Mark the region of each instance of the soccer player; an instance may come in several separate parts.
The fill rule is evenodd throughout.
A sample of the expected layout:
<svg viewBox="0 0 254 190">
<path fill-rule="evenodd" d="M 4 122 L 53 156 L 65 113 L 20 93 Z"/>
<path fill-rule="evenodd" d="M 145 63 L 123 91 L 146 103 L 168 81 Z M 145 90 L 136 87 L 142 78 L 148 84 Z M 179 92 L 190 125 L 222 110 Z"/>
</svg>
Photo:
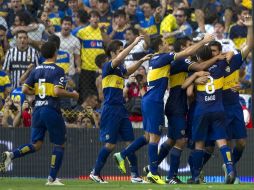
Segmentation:
<svg viewBox="0 0 254 190">
<path fill-rule="evenodd" d="M 108 45 L 107 54 L 111 57 L 111 61 L 104 63 L 102 67 L 102 85 L 104 97 L 104 103 L 102 112 L 101 116 L 100 135 L 100 140 L 105 143 L 105 144 L 100 151 L 95 164 L 94 168 L 90 174 L 90 179 L 98 183 L 107 183 L 100 175 L 101 170 L 105 164 L 108 157 L 115 147 L 119 136 L 121 136 L 122 140 L 125 141 L 127 146 L 134 140 L 134 136 L 132 127 L 131 123 L 128 118 L 128 113 L 124 105 L 125 102 L 123 97 L 124 77 L 129 75 L 135 72 L 143 62 L 149 60 L 152 54 L 147 55 L 131 66 L 126 69 L 123 64 L 122 64 L 125 58 L 134 47 L 141 40 L 143 40 L 143 36 L 138 36 L 132 44 L 130 44 L 127 48 L 123 49 L 123 45 L 121 41 L 113 41 Z M 137 160 L 135 153 L 128 156 L 131 167 L 131 181 L 134 183 L 144 183 L 143 179 L 138 175 Z M 126 170 L 122 172 L 126 174 Z"/>
<path fill-rule="evenodd" d="M 54 145 L 52 155 L 50 173 L 46 185 L 64 185 L 56 177 L 61 166 L 64 153 L 64 146 L 66 138 L 66 130 L 64 121 L 62 117 L 59 105 L 59 97 L 64 97 L 78 99 L 80 95 L 75 91 L 69 92 L 64 89 L 65 86 L 64 81 L 64 70 L 55 64 L 57 53 L 57 49 L 54 43 L 50 42 L 46 42 L 41 49 L 42 56 L 47 60 L 41 65 L 36 67 L 31 73 L 25 83 L 22 90 L 26 95 L 35 95 L 35 107 L 32 118 L 31 137 L 31 143 L 22 145 L 11 152 L 7 152 L 2 153 L 2 160 L 0 166 L 0 171 L 5 172 L 13 160 L 22 157 L 40 150 L 46 132 L 48 129 L 50 140 Z"/>
<path fill-rule="evenodd" d="M 229 146 L 234 138 L 236 143 L 233 149 L 232 157 L 234 165 L 239 161 L 242 156 L 246 143 L 247 134 L 243 114 L 242 108 L 240 104 L 238 91 L 235 91 L 234 88 L 239 82 L 239 70 L 243 63 L 243 59 L 244 61 L 248 55 L 253 47 L 253 38 L 252 19 L 250 16 L 246 16 L 243 23 L 248 29 L 247 39 L 247 43 L 242 47 L 241 52 L 234 55 L 230 58 L 228 66 L 226 68 L 224 85 L 223 90 L 223 103 L 226 114 L 226 128 L 228 139 L 227 138 Z M 216 41 L 208 43 L 212 51 L 214 56 L 218 55 L 222 50 L 220 43 Z M 225 165 L 223 166 L 226 176 L 227 174 L 226 170 Z"/>
<path fill-rule="evenodd" d="M 210 35 L 206 35 L 204 39 L 200 42 L 188 48 L 183 51 L 176 53 L 168 53 L 169 49 L 166 41 L 159 36 L 151 40 L 151 49 L 158 53 L 149 61 L 149 69 L 147 78 L 148 84 L 148 91 L 144 96 L 142 100 L 142 114 L 144 119 L 143 122 L 143 127 L 145 131 L 145 135 L 137 139 L 129 146 L 121 152 L 114 155 L 114 156 L 118 161 L 118 166 L 120 170 L 125 170 L 124 160 L 127 156 L 131 154 L 143 146 L 149 143 L 148 149 L 150 172 L 146 175 L 151 182 L 159 184 L 165 184 L 158 174 L 158 145 L 160 138 L 162 128 L 164 124 L 164 108 L 163 97 L 168 85 L 168 80 L 170 68 L 174 60 L 178 60 L 187 57 L 192 54 L 200 47 L 210 41 L 214 37 Z"/>
</svg>

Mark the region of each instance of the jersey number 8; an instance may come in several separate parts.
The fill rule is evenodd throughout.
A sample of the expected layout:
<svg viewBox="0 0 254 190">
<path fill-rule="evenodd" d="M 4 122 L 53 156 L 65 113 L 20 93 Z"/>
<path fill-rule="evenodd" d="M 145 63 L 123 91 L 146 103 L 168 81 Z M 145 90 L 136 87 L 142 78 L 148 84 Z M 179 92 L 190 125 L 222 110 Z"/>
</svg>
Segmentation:
<svg viewBox="0 0 254 190">
<path fill-rule="evenodd" d="M 209 82 L 207 82 L 205 86 L 206 92 L 208 94 L 213 94 L 215 91 L 214 81 L 213 77 L 209 76 L 208 75 Z"/>
<path fill-rule="evenodd" d="M 38 85 L 39 92 L 39 96 L 42 100 L 43 99 L 46 97 L 46 85 L 45 84 L 46 80 L 44 79 L 39 79 L 39 87 Z"/>
</svg>

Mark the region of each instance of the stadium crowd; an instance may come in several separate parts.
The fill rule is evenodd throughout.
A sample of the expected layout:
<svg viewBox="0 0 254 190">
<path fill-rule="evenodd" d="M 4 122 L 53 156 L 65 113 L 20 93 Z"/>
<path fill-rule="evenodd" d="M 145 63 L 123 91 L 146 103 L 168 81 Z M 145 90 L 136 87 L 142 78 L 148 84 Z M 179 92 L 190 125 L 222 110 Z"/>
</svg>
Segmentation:
<svg viewBox="0 0 254 190">
<path fill-rule="evenodd" d="M 112 40 L 121 40 L 125 46 L 130 45 L 139 34 L 145 35 L 145 40 L 137 45 L 127 57 L 124 62 L 127 67 L 144 55 L 150 52 L 149 47 L 150 39 L 159 34 L 165 38 L 170 49 L 174 50 L 174 42 L 178 39 L 186 37 L 199 41 L 204 33 L 214 34 L 217 40 L 223 44 L 223 52 L 240 50 L 246 41 L 247 27 L 241 23 L 241 19 L 248 14 L 251 8 L 251 1 L 247 0 L 225 1 L 208 0 L 202 1 L 192 0 L 129 0 L 125 1 L 121 0 L 110 1 L 104 0 L 69 0 L 65 1 L 59 0 L 0 0 L 0 31 L 1 89 L 1 110 L 0 115 L 3 127 L 29 127 L 31 123 L 31 116 L 33 105 L 33 97 L 29 97 L 22 94 L 21 87 L 31 70 L 45 60 L 40 53 L 40 46 L 47 41 L 52 41 L 56 43 L 58 50 L 57 64 L 64 69 L 68 83 L 66 87 L 70 90 L 76 89 L 80 94 L 79 101 L 61 99 L 62 111 L 68 127 L 99 127 L 101 107 L 103 101 L 101 67 L 102 63 L 108 59 L 105 53 L 106 46 Z M 149 66 L 145 62 L 138 70 L 125 81 L 124 96 L 133 126 L 140 129 L 142 123 L 141 100 L 147 89 L 146 74 Z M 240 71 L 240 93 L 250 93 L 251 68 L 251 55 L 249 55 Z"/>
</svg>

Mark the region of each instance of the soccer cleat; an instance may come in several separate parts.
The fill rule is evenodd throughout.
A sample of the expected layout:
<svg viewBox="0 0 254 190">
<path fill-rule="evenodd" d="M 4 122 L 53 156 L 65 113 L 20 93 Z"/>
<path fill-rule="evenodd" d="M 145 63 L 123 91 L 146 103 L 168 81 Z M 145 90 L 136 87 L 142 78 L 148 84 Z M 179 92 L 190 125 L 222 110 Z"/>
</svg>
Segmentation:
<svg viewBox="0 0 254 190">
<path fill-rule="evenodd" d="M 100 176 L 95 175 L 91 172 L 89 176 L 89 178 L 93 181 L 97 183 L 104 183 L 105 184 L 109 182 L 106 181 Z"/>
<path fill-rule="evenodd" d="M 240 184 L 240 180 L 239 177 L 236 177 L 234 183 L 235 184 Z"/>
<path fill-rule="evenodd" d="M 201 183 L 199 178 L 195 180 L 193 178 L 189 178 L 188 180 L 187 178 L 187 184 L 201 184 Z"/>
<path fill-rule="evenodd" d="M 113 158 L 114 158 L 119 170 L 120 170 L 121 173 L 126 174 L 126 171 L 125 162 L 120 153 L 119 151 L 117 154 L 116 152 L 113 156 Z"/>
<path fill-rule="evenodd" d="M 48 186 L 62 186 L 66 185 L 61 182 L 60 181 L 57 177 L 54 181 L 50 181 L 49 179 L 45 185 Z"/>
<path fill-rule="evenodd" d="M 131 183 L 135 183 L 146 184 L 150 182 L 146 181 L 140 177 L 131 177 Z"/>
<path fill-rule="evenodd" d="M 144 167 L 143 170 L 143 171 L 146 175 L 150 172 L 149 165 L 148 165 Z"/>
<path fill-rule="evenodd" d="M 11 157 L 11 153 L 7 151 L 5 152 L 3 152 L 1 156 L 0 171 L 1 172 L 6 172 L 9 166 L 12 162 Z"/>
<path fill-rule="evenodd" d="M 226 164 L 223 164 L 222 167 L 223 172 L 224 170 L 224 174 L 225 178 L 226 178 L 228 174 L 227 175 L 227 171 Z"/>
<path fill-rule="evenodd" d="M 199 180 L 201 184 L 206 184 L 205 177 L 203 170 L 200 171 Z"/>
<path fill-rule="evenodd" d="M 166 180 L 167 183 L 170 184 L 183 184 L 183 183 L 180 179 L 175 176 L 173 178 L 167 179 Z"/>
<path fill-rule="evenodd" d="M 226 184 L 233 184 L 235 180 L 235 174 L 233 171 L 231 172 L 226 176 L 225 181 Z"/>
<path fill-rule="evenodd" d="M 160 177 L 159 175 L 153 175 L 150 171 L 147 175 L 147 178 L 150 182 L 162 185 L 166 184 Z"/>
</svg>

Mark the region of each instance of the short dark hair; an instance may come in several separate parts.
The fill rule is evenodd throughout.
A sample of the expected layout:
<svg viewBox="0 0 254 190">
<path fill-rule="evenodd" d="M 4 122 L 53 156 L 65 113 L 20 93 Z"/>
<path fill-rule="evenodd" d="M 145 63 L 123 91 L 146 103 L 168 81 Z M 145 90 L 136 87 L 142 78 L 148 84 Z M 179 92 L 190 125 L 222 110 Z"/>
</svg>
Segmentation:
<svg viewBox="0 0 254 190">
<path fill-rule="evenodd" d="M 121 41 L 117 40 L 112 40 L 114 41 L 111 41 L 108 45 L 106 54 L 109 56 L 111 56 L 110 52 L 111 54 L 111 52 L 116 53 L 119 48 L 123 46 L 123 43 Z"/>
<path fill-rule="evenodd" d="M 88 22 L 89 17 L 87 12 L 81 9 L 82 10 L 78 10 L 77 14 L 77 18 L 79 18 L 80 22 L 85 24 L 86 23 Z"/>
<path fill-rule="evenodd" d="M 132 32 L 134 35 L 139 36 L 139 30 L 133 27 L 128 27 L 130 28 L 127 28 L 126 32 L 128 30 Z"/>
<path fill-rule="evenodd" d="M 126 18 L 126 14 L 124 10 L 119 9 L 119 10 L 116 11 L 113 16 L 114 18 L 122 16 Z"/>
<path fill-rule="evenodd" d="M 104 63 L 105 63 L 108 57 L 106 54 L 101 54 L 97 55 L 95 59 L 95 63 L 97 66 L 97 67 L 101 69 L 103 64 Z"/>
<path fill-rule="evenodd" d="M 61 18 L 61 23 L 62 25 L 64 21 L 71 22 L 71 25 L 73 23 L 72 18 L 69 16 L 65 16 L 62 20 Z"/>
<path fill-rule="evenodd" d="M 101 17 L 100 16 L 100 15 L 98 11 L 97 10 L 94 10 L 90 11 L 89 15 L 89 19 L 93 16 Z"/>
<path fill-rule="evenodd" d="M 237 13 L 239 15 L 244 11 L 248 11 L 250 14 L 250 10 L 247 8 L 243 6 L 240 6 L 239 8 L 238 6 Z"/>
<path fill-rule="evenodd" d="M 18 37 L 19 34 L 26 34 L 28 37 L 28 33 L 24 30 L 21 30 L 16 33 L 16 37 Z"/>
<path fill-rule="evenodd" d="M 155 52 L 159 51 L 159 46 L 162 45 L 163 41 L 162 40 L 162 36 L 161 35 L 157 35 L 157 36 L 152 37 L 150 43 L 150 48 Z"/>
<path fill-rule="evenodd" d="M 212 57 L 212 52 L 209 46 L 205 45 L 201 47 L 197 50 L 196 55 L 198 57 L 201 59 L 203 60 L 201 61 L 206 61 L 212 58 L 213 56 Z"/>
<path fill-rule="evenodd" d="M 3 30 L 5 33 L 7 31 L 6 27 L 4 25 L 0 25 L 0 30 Z"/>
<path fill-rule="evenodd" d="M 20 22 L 24 22 L 26 26 L 30 24 L 32 19 L 30 14 L 26 11 L 18 11 L 15 16 L 19 17 Z"/>
<path fill-rule="evenodd" d="M 52 42 L 55 43 L 57 49 L 61 48 L 60 47 L 60 39 L 57 35 L 53 34 L 54 35 L 50 35 L 48 39 L 48 42 Z"/>
<path fill-rule="evenodd" d="M 223 26 L 224 28 L 225 26 L 225 22 L 221 20 L 217 21 L 214 23 L 214 25 L 219 24 Z"/>
<path fill-rule="evenodd" d="M 57 50 L 56 46 L 54 42 L 47 42 L 43 44 L 41 48 L 41 53 L 43 57 L 47 59 L 52 58 L 53 58 Z"/>
<path fill-rule="evenodd" d="M 186 36 L 186 37 L 176 39 L 176 40 L 173 45 L 175 53 L 176 52 L 180 52 L 181 50 L 181 46 L 186 46 L 187 41 L 191 41 L 191 39 L 190 38 Z"/>
<path fill-rule="evenodd" d="M 209 47 L 214 46 L 218 47 L 218 48 L 221 53 L 222 49 L 222 46 L 220 42 L 216 41 L 211 41 L 211 43 L 210 41 L 208 45 Z"/>
<path fill-rule="evenodd" d="M 187 17 L 187 10 L 184 8 L 177 8 L 176 12 L 177 11 L 183 11 L 185 17 L 186 15 Z"/>
</svg>

